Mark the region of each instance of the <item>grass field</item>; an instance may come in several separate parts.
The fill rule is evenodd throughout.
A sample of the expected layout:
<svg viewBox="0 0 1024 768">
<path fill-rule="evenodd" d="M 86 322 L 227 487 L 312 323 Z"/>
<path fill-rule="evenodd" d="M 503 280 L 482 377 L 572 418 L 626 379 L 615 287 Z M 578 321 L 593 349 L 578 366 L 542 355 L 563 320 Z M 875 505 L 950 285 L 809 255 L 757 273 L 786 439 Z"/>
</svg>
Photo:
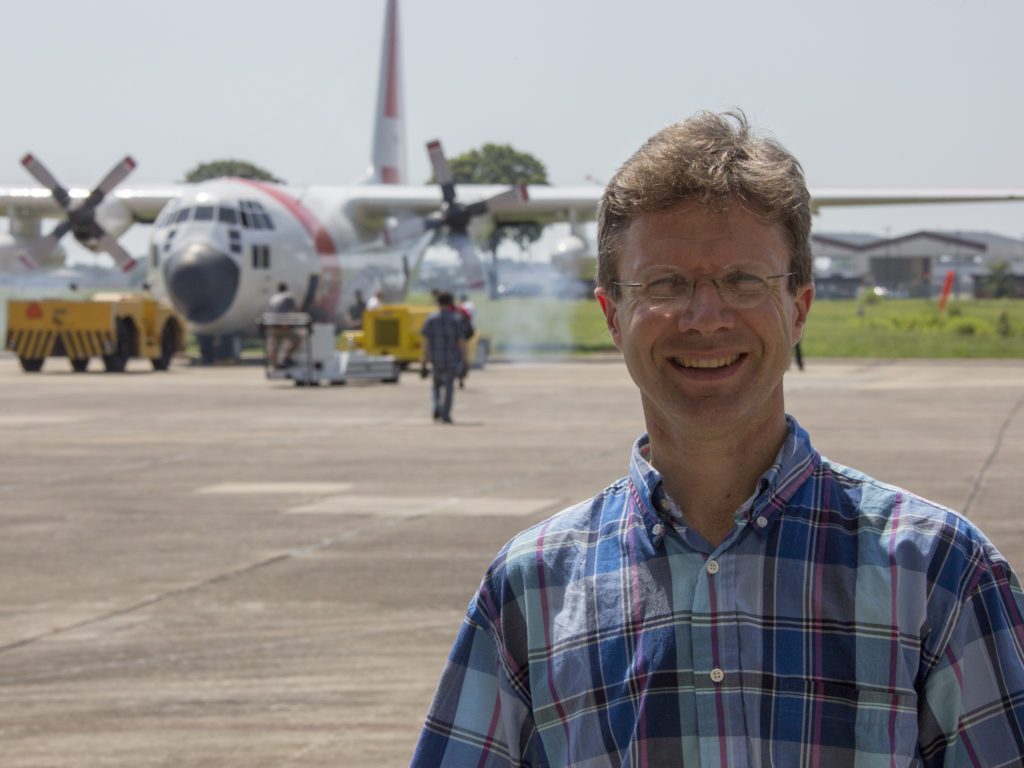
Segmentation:
<svg viewBox="0 0 1024 768">
<path fill-rule="evenodd" d="M 969 300 L 949 303 L 941 313 L 935 301 L 914 299 L 878 299 L 874 301 L 842 300 L 817 301 L 812 307 L 802 349 L 807 357 L 961 358 L 1024 358 L 1024 300 Z M 567 301 L 539 298 L 507 298 L 499 301 L 475 300 L 479 329 L 492 333 L 498 353 L 539 352 L 588 352 L 613 349 L 600 309 L 596 301 Z"/>
</svg>

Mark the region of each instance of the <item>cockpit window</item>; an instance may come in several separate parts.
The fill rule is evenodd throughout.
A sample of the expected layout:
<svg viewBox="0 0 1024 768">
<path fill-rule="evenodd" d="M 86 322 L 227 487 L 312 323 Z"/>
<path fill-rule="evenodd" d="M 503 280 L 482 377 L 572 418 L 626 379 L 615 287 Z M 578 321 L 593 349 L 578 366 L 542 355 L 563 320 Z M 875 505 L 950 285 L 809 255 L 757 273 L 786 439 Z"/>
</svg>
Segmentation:
<svg viewBox="0 0 1024 768">
<path fill-rule="evenodd" d="M 242 225 L 246 227 L 260 230 L 264 229 L 273 230 L 274 226 L 273 221 L 259 201 L 249 200 L 243 200 L 239 202 Z"/>
<path fill-rule="evenodd" d="M 186 207 L 178 211 L 173 219 L 173 223 L 180 223 L 186 221 L 190 216 L 192 212 L 191 208 Z"/>
<path fill-rule="evenodd" d="M 213 219 L 214 215 L 214 208 L 211 206 L 198 206 L 195 210 L 195 221 L 208 221 Z"/>
<path fill-rule="evenodd" d="M 180 204 L 178 200 L 172 200 L 165 208 L 157 222 L 155 227 L 160 228 L 169 225 L 173 220 L 173 218 Z"/>
<path fill-rule="evenodd" d="M 231 225 L 236 225 L 238 222 L 238 213 L 234 208 L 218 207 L 218 222 L 225 223 Z"/>
</svg>

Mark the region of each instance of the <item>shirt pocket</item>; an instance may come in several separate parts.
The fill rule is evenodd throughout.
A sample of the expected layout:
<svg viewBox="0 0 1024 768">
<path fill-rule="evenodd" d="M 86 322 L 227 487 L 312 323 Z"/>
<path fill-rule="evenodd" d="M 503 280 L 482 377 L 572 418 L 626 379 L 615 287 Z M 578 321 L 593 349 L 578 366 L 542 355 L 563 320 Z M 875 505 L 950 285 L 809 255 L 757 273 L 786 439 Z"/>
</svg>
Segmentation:
<svg viewBox="0 0 1024 768">
<path fill-rule="evenodd" d="M 831 681 L 807 679 L 785 681 L 770 699 L 772 752 L 775 765 L 868 766 L 917 766 L 921 764 L 918 749 L 917 696 L 912 693 L 894 693 Z"/>
</svg>

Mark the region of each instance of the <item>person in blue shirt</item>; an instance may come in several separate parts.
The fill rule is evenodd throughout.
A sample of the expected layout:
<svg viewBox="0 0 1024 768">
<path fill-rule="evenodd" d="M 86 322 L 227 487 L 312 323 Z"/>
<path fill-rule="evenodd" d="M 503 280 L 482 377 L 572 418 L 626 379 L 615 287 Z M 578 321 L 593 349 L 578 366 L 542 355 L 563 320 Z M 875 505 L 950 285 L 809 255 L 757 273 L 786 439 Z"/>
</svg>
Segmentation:
<svg viewBox="0 0 1024 768">
<path fill-rule="evenodd" d="M 778 142 L 754 135 L 742 113 L 702 113 L 653 135 L 615 174 L 599 204 L 597 295 L 611 335 L 640 394 L 647 431 L 633 445 L 627 475 L 596 495 L 517 535 L 498 553 L 470 604 L 412 758 L 414 768 L 457 766 L 716 766 L 1023 766 L 1024 751 L 1024 592 L 1006 560 L 977 528 L 959 514 L 821 456 L 784 405 L 783 377 L 813 304 L 810 198 L 800 165 Z"/>
<path fill-rule="evenodd" d="M 432 376 L 432 394 L 433 418 L 444 423 L 453 424 L 451 413 L 455 379 L 463 369 L 465 358 L 465 346 L 464 327 L 461 314 L 455 311 L 453 296 L 448 292 L 440 292 L 437 297 L 438 310 L 426 319 L 421 330 L 422 349 L 421 354 L 421 369 L 425 374 L 429 366 Z"/>
</svg>

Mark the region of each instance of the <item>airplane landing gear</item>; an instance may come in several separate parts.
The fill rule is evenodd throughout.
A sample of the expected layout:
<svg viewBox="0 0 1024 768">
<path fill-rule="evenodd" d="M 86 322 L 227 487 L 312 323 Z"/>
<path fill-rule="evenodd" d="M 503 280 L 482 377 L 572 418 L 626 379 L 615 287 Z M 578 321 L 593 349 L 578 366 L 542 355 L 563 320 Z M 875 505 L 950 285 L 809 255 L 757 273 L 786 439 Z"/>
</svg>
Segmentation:
<svg viewBox="0 0 1024 768">
<path fill-rule="evenodd" d="M 203 365 L 210 365 L 220 362 L 239 362 L 241 358 L 241 350 L 242 346 L 240 334 L 229 334 L 222 336 L 201 335 L 197 334 L 197 340 L 200 351 L 200 360 Z"/>
</svg>

